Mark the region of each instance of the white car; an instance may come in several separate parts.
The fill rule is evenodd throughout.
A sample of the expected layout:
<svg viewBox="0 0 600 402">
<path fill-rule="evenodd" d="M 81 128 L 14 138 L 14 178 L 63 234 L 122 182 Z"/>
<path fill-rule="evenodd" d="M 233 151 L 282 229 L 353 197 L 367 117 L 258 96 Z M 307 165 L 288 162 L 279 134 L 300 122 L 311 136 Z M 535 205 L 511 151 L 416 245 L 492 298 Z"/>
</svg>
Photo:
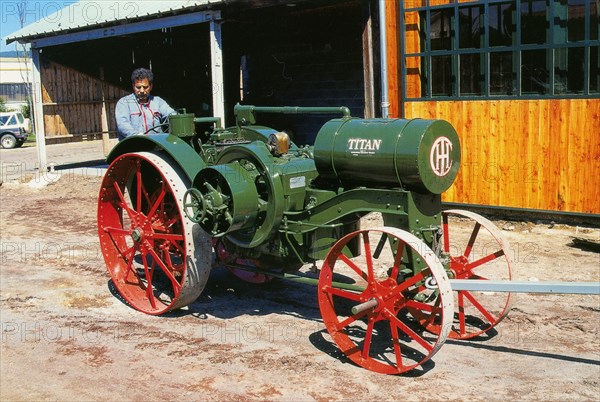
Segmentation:
<svg viewBox="0 0 600 402">
<path fill-rule="evenodd" d="M 0 143 L 3 148 L 13 148 L 21 146 L 25 141 L 30 130 L 30 120 L 25 118 L 21 112 L 12 111 L 14 112 L 0 112 Z"/>
</svg>

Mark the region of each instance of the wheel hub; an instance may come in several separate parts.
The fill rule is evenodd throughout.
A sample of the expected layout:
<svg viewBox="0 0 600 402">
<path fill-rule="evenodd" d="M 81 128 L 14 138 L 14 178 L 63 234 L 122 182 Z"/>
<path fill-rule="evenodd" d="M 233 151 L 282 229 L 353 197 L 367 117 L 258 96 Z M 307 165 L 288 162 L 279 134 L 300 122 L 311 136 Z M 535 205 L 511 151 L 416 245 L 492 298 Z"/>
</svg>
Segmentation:
<svg viewBox="0 0 600 402">
<path fill-rule="evenodd" d="M 138 227 L 139 228 L 134 229 L 132 233 L 131 234 L 131 238 L 132 238 L 134 242 L 138 243 L 142 240 L 143 236 L 143 231 L 142 229 Z"/>
</svg>

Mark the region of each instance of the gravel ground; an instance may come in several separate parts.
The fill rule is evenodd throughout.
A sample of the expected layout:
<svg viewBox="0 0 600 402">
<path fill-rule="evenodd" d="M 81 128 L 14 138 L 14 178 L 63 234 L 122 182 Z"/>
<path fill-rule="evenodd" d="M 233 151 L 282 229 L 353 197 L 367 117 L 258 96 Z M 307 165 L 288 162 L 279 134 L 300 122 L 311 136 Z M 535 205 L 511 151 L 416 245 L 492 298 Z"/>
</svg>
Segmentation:
<svg viewBox="0 0 600 402">
<path fill-rule="evenodd" d="M 30 148 L 0 151 L 4 183 L 0 188 L 0 311 L 1 315 L 0 400 L 319 400 L 557 400 L 598 401 L 600 392 L 600 297 L 517 294 L 512 312 L 487 339 L 464 341 L 449 340 L 435 356 L 420 369 L 402 376 L 388 376 L 369 372 L 349 362 L 330 341 L 321 320 L 314 286 L 278 281 L 263 285 L 244 284 L 223 270 L 214 270 L 202 296 L 187 308 L 161 317 L 143 315 L 124 304 L 111 287 L 97 240 L 96 205 L 101 169 L 93 168 L 86 176 L 69 169 L 53 175 L 36 172 Z M 573 247 L 570 236 L 576 235 L 600 239 L 599 229 L 520 222 L 496 222 L 516 250 L 512 258 L 516 279 L 528 281 L 600 281 L 600 253 Z M 102 158 L 101 142 L 49 146 L 49 158 L 64 164 Z M 380 223 L 376 217 L 364 221 L 364 227 Z M 24 166 L 19 173 L 14 166 Z"/>
</svg>

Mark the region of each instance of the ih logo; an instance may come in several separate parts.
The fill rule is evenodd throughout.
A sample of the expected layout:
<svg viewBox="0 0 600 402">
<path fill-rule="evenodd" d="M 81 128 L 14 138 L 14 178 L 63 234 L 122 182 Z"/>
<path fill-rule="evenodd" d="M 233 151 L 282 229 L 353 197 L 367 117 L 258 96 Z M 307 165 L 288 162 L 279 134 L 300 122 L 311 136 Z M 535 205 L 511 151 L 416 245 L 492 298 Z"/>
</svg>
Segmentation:
<svg viewBox="0 0 600 402">
<path fill-rule="evenodd" d="M 446 137 L 439 137 L 434 143 L 431 149 L 430 156 L 430 163 L 432 171 L 439 177 L 445 176 L 450 170 L 452 166 L 453 162 L 451 158 L 450 154 L 452 150 L 452 142 Z"/>
</svg>

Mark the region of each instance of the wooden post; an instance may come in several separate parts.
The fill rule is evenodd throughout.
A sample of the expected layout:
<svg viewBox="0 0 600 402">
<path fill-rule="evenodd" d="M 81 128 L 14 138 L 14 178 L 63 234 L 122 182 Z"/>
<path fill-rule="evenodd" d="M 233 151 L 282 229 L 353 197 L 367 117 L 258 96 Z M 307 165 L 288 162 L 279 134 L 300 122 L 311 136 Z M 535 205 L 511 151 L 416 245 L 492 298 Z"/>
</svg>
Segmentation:
<svg viewBox="0 0 600 402">
<path fill-rule="evenodd" d="M 221 118 L 221 120 L 225 125 L 224 88 L 224 79 L 223 64 L 222 45 L 221 22 L 211 18 L 210 25 L 211 65 L 212 82 L 213 92 L 212 96 L 213 104 L 213 116 Z"/>
<path fill-rule="evenodd" d="M 33 107 L 34 119 L 34 125 L 39 166 L 40 172 L 47 168 L 47 158 L 45 136 L 44 114 L 43 111 L 41 83 L 41 70 L 40 57 L 41 49 L 33 47 L 31 49 L 33 67 L 32 82 Z"/>
<path fill-rule="evenodd" d="M 366 2 L 364 7 L 363 16 L 363 25 L 362 44 L 363 50 L 364 84 L 364 96 L 365 100 L 364 113 L 364 118 L 375 118 L 375 112 L 374 76 L 373 49 L 372 19 L 370 2 Z"/>
<path fill-rule="evenodd" d="M 100 67 L 100 72 L 101 98 L 102 102 L 101 111 L 101 122 L 102 138 L 103 152 L 106 157 L 112 148 L 114 144 L 110 141 L 109 132 L 109 127 L 107 110 L 106 106 L 105 91 L 104 75 L 104 71 L 103 67 Z"/>
</svg>

